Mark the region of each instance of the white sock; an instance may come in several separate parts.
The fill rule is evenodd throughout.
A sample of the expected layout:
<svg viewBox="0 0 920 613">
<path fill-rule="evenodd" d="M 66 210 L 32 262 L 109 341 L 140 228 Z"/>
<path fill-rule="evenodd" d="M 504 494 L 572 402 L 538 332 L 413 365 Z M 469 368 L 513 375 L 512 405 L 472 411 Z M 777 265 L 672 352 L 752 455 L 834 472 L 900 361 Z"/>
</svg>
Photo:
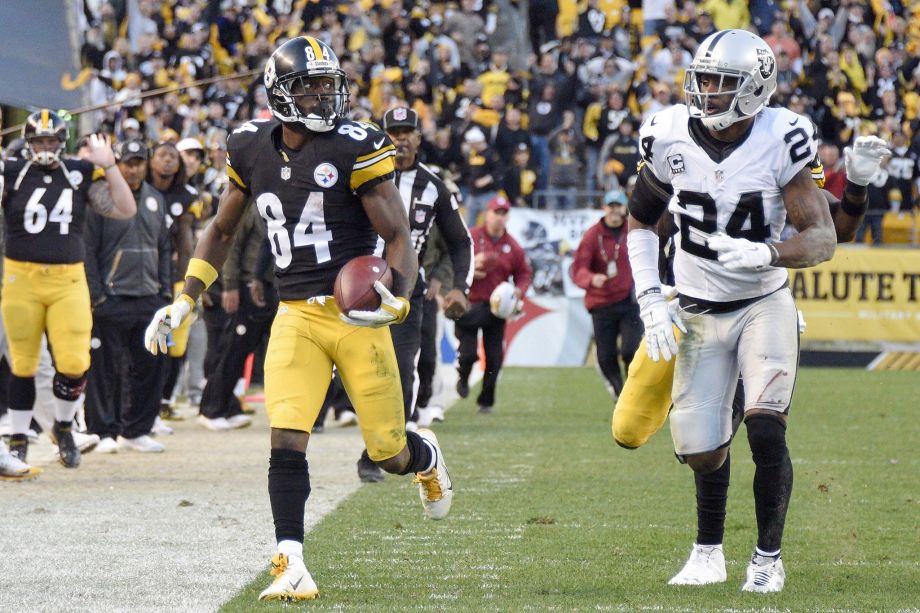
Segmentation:
<svg viewBox="0 0 920 613">
<path fill-rule="evenodd" d="M 59 398 L 55 395 L 54 400 L 54 406 L 55 420 L 59 422 L 72 422 L 80 407 L 80 400 L 67 400 Z"/>
<path fill-rule="evenodd" d="M 765 558 L 769 558 L 778 559 L 780 554 L 780 550 L 776 550 L 775 552 L 766 552 L 755 546 L 755 554 L 761 556 Z"/>
<path fill-rule="evenodd" d="M 295 557 L 303 559 L 303 543 L 292 540 L 283 540 L 278 543 L 278 552 L 289 557 Z"/>
<path fill-rule="evenodd" d="M 11 434 L 27 434 L 29 429 L 33 414 L 33 409 L 23 410 L 10 409 L 9 412 L 10 416 L 11 430 Z"/>
</svg>

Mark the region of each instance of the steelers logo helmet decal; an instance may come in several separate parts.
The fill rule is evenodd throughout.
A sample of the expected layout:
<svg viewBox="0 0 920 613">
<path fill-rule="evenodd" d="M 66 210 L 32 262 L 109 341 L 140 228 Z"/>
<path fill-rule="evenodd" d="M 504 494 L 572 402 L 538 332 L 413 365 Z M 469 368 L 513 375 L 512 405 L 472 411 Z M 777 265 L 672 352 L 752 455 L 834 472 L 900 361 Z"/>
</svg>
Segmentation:
<svg viewBox="0 0 920 613">
<path fill-rule="evenodd" d="M 332 164 L 324 162 L 317 166 L 314 172 L 314 179 L 317 185 L 324 188 L 329 188 L 335 185 L 338 179 L 338 172 Z"/>
</svg>

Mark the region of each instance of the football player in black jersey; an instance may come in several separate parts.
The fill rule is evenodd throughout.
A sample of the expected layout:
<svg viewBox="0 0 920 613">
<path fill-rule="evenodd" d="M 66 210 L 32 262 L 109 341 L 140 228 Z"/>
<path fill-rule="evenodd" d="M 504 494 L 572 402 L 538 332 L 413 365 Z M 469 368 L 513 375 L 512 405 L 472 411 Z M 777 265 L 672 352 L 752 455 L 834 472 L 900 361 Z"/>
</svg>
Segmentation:
<svg viewBox="0 0 920 613">
<path fill-rule="evenodd" d="M 90 359 L 91 308 L 84 268 L 84 223 L 87 204 L 102 215 L 119 219 L 131 218 L 137 211 L 132 193 L 118 169 L 107 139 L 93 134 L 84 160 L 62 160 L 68 136 L 67 122 L 46 108 L 30 115 L 23 128 L 25 158 L 7 160 L 4 169 L 3 206 L 6 238 L 1 310 L 7 329 L 12 375 L 9 392 L 12 432 L 9 450 L 24 462 L 28 451 L 27 431 L 31 420 L 36 391 L 34 377 L 39 365 L 42 335 L 47 333 L 56 370 L 52 388 L 56 400 L 55 423 L 50 436 L 58 443 L 61 464 L 71 468 L 80 464 L 80 453 L 73 441 L 71 426 L 85 382 Z"/>
<path fill-rule="evenodd" d="M 401 387 L 393 344 L 387 325 L 405 321 L 410 308 L 407 297 L 417 281 L 418 258 L 412 246 L 406 212 L 394 182 L 394 148 L 387 136 L 373 127 L 347 120 L 348 84 L 332 48 L 313 37 L 301 36 L 283 43 L 267 61 L 263 75 L 274 120 L 252 121 L 241 126 L 228 139 L 227 170 L 230 182 L 222 194 L 216 217 L 203 233 L 187 270 L 184 289 L 175 303 L 159 311 L 148 328 L 145 340 L 150 352 L 165 351 L 167 334 L 181 323 L 202 291 L 216 279 L 238 224 L 251 198 L 264 221 L 273 253 L 281 300 L 272 328 L 265 366 L 266 407 L 272 429 L 268 482 L 278 550 L 272 561 L 273 583 L 259 595 L 262 600 L 302 600 L 315 598 L 319 592 L 303 561 L 304 505 L 311 489 L 305 450 L 335 365 L 356 408 L 369 454 L 386 472 L 416 474 L 424 510 L 435 520 L 448 515 L 453 490 L 437 440 L 431 431 L 406 432 Z M 385 241 L 387 261 L 393 273 L 393 288 L 376 283 L 382 304 L 377 310 L 340 313 L 332 297 L 334 280 L 343 265 L 355 257 L 372 253 L 379 235 Z"/>
</svg>

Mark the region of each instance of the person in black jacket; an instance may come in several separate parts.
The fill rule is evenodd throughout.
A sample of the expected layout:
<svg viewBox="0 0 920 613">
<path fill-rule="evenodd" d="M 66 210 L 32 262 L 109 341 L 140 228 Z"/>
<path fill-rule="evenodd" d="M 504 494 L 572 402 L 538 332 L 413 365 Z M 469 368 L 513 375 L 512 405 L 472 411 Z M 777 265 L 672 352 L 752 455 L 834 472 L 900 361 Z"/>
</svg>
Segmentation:
<svg viewBox="0 0 920 613">
<path fill-rule="evenodd" d="M 93 324 L 91 362 L 86 391 L 86 419 L 88 430 L 102 438 L 96 451 L 112 453 L 120 448 L 142 452 L 163 452 L 163 446 L 149 436 L 160 407 L 159 393 L 166 373 L 164 357 L 150 355 L 138 341 L 154 313 L 171 300 L 171 249 L 163 195 L 146 182 L 148 150 L 142 140 L 119 142 L 114 149 L 119 168 L 133 192 L 137 205 L 137 215 L 127 220 L 108 219 L 91 212 L 87 214 L 86 245 L 86 272 L 93 309 Z"/>
</svg>

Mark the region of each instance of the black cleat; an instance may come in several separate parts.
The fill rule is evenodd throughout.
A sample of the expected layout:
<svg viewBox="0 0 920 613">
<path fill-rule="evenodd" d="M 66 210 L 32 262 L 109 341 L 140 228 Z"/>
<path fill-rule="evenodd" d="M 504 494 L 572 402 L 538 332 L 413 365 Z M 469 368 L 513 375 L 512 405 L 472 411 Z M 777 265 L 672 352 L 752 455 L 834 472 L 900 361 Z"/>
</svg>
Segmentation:
<svg viewBox="0 0 920 613">
<path fill-rule="evenodd" d="M 29 442 L 27 434 L 11 434 L 8 445 L 10 454 L 22 462 L 27 464 L 27 458 Z"/>
<path fill-rule="evenodd" d="M 465 379 L 461 379 L 457 381 L 456 390 L 459 396 L 464 399 L 468 397 L 470 390 L 468 381 Z"/>
<path fill-rule="evenodd" d="M 361 482 L 366 483 L 373 483 L 382 482 L 384 479 L 384 473 L 382 469 L 365 454 L 363 454 L 357 463 L 358 476 Z"/>
<path fill-rule="evenodd" d="M 81 462 L 81 454 L 79 449 L 76 445 L 72 433 L 72 427 L 71 423 L 67 423 L 55 421 L 52 431 L 52 437 L 58 447 L 59 453 L 59 461 L 64 467 L 71 468 L 75 468 L 79 466 Z"/>
</svg>

